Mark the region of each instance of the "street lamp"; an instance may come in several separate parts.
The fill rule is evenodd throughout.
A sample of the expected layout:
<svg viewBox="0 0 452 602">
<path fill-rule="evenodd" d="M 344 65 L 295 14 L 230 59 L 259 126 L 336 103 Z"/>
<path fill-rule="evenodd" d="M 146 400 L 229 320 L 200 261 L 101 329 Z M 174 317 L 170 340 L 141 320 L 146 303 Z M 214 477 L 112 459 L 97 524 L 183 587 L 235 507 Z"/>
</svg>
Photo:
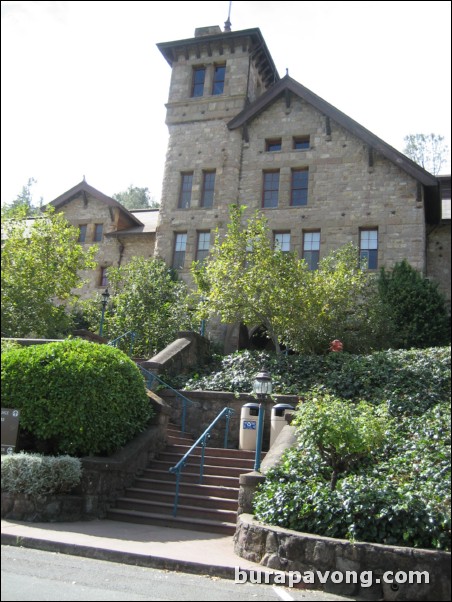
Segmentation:
<svg viewBox="0 0 452 602">
<path fill-rule="evenodd" d="M 254 393 L 256 394 L 259 401 L 258 428 L 257 433 L 256 450 L 254 471 L 259 472 L 260 470 L 262 446 L 265 409 L 264 404 L 266 396 L 272 394 L 272 383 L 270 374 L 265 371 L 261 371 L 256 375 L 253 388 Z"/>
<path fill-rule="evenodd" d="M 105 311 L 107 306 L 110 295 L 108 291 L 108 286 L 102 294 L 103 299 L 102 300 L 102 309 L 100 325 L 99 332 L 99 336 L 102 336 Z"/>
</svg>

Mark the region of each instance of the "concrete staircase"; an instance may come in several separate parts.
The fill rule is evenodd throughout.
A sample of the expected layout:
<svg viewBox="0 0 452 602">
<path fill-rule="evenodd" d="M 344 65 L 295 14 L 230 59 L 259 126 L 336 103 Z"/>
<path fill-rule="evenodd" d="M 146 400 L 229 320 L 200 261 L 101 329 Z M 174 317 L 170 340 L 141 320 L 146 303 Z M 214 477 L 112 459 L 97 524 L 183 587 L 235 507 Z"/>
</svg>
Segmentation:
<svg viewBox="0 0 452 602">
<path fill-rule="evenodd" d="M 145 471 L 125 493 L 123 497 L 118 498 L 115 507 L 109 510 L 107 518 L 115 520 L 197 530 L 232 535 L 235 531 L 237 515 L 239 483 L 240 474 L 253 471 L 255 452 L 250 451 L 215 448 L 206 448 L 203 483 L 199 484 L 199 475 L 201 448 L 197 448 L 189 458 L 181 477 L 177 516 L 173 517 L 173 510 L 176 476 L 169 472 L 169 468 L 175 465 L 190 448 L 194 440 L 170 425 L 168 429 L 168 444 L 157 460 L 153 460 Z"/>
</svg>

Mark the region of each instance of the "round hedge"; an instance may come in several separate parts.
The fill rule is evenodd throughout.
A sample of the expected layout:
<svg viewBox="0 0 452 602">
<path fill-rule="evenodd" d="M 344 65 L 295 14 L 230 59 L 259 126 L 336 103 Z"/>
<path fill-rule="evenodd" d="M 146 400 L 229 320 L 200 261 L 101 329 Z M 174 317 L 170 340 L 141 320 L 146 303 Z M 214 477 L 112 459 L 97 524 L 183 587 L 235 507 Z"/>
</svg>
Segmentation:
<svg viewBox="0 0 452 602">
<path fill-rule="evenodd" d="M 100 345 L 81 340 L 69 340 L 61 342 L 25 347 L 8 351 L 2 355 L 1 390 L 2 407 L 20 409 L 20 427 L 39 440 L 50 441 L 54 452 L 75 455 L 109 454 L 125 444 L 146 427 L 152 414 L 143 379 L 137 366 L 121 350 L 105 345 Z"/>
</svg>

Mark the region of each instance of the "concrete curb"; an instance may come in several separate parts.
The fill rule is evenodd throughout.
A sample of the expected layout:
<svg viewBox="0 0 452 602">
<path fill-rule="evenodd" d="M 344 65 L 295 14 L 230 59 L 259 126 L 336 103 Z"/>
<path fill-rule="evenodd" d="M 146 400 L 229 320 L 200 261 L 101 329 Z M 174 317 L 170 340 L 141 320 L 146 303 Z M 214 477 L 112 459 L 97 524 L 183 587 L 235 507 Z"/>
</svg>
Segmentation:
<svg viewBox="0 0 452 602">
<path fill-rule="evenodd" d="M 208 565 L 198 562 L 127 552 L 68 543 L 2 533 L 1 538 L 1 544 L 77 556 L 150 568 L 213 576 L 229 579 L 235 579 L 235 569 L 229 566 L 215 565 Z M 237 565 L 243 571 L 250 573 L 250 569 L 240 566 L 240 559 L 237 557 Z M 260 573 L 265 574 L 274 572 L 262 569 Z M 253 569 L 254 574 L 257 571 Z"/>
</svg>

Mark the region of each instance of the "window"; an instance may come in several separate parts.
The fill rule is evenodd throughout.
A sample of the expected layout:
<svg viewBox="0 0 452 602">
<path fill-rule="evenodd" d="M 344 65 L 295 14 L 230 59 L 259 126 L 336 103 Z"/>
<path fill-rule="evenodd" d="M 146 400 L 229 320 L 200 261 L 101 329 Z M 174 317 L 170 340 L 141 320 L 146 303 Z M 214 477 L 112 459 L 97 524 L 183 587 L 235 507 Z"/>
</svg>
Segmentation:
<svg viewBox="0 0 452 602">
<path fill-rule="evenodd" d="M 94 242 L 98 242 L 102 241 L 103 231 L 103 224 L 95 224 L 94 237 Z"/>
<path fill-rule="evenodd" d="M 362 265 L 365 262 L 367 269 L 377 269 L 378 265 L 378 229 L 362 229 L 360 232 L 360 261 Z"/>
<path fill-rule="evenodd" d="M 265 148 L 266 152 L 272 152 L 281 151 L 282 146 L 282 142 L 280 137 L 279 139 L 276 139 L 266 140 L 265 144 Z"/>
<path fill-rule="evenodd" d="M 86 239 L 87 227 L 87 225 L 79 225 L 79 235 L 78 242 L 81 243 L 85 243 Z"/>
<path fill-rule="evenodd" d="M 290 252 L 291 248 L 291 236 L 290 232 L 274 232 L 274 248 L 279 250 L 283 252 Z"/>
<path fill-rule="evenodd" d="M 203 96 L 204 90 L 205 75 L 206 71 L 204 67 L 203 67 L 193 69 L 192 90 L 192 97 L 199 97 Z"/>
<path fill-rule="evenodd" d="M 299 169 L 295 170 L 292 170 L 291 187 L 291 206 L 300 206 L 307 205 L 308 195 L 308 177 L 309 173 L 307 169 Z"/>
<path fill-rule="evenodd" d="M 181 175 L 181 185 L 179 201 L 179 208 L 187 209 L 190 208 L 191 202 L 192 185 L 193 177 L 193 173 L 186 173 Z"/>
<path fill-rule="evenodd" d="M 198 232 L 197 247 L 196 260 L 202 262 L 207 256 L 209 252 L 210 248 L 210 231 L 205 232 Z"/>
<path fill-rule="evenodd" d="M 303 232 L 303 259 L 305 259 L 308 265 L 310 270 L 316 270 L 318 267 L 320 252 L 320 231 L 313 232 Z"/>
<path fill-rule="evenodd" d="M 214 195 L 215 181 L 215 171 L 203 172 L 203 183 L 201 203 L 201 207 L 209 208 L 213 206 Z"/>
<path fill-rule="evenodd" d="M 217 95 L 222 94 L 224 90 L 225 77 L 226 65 L 216 66 L 215 65 L 214 70 L 212 90 L 212 95 Z"/>
<path fill-rule="evenodd" d="M 270 172 L 264 172 L 263 193 L 263 208 L 274 208 L 278 207 L 279 183 L 280 175 L 279 171 L 274 171 Z"/>
<path fill-rule="evenodd" d="M 185 262 L 185 258 L 187 242 L 187 233 L 177 233 L 175 240 L 175 247 L 173 261 L 173 268 L 178 269 L 183 269 Z"/>
<path fill-rule="evenodd" d="M 305 136 L 303 137 L 294 137 L 293 140 L 293 149 L 296 150 L 306 150 L 310 148 L 310 138 L 309 136 Z"/>
<path fill-rule="evenodd" d="M 106 287 L 108 286 L 107 269 L 109 268 L 105 267 L 101 267 L 100 280 L 100 286 L 102 287 Z"/>
</svg>

